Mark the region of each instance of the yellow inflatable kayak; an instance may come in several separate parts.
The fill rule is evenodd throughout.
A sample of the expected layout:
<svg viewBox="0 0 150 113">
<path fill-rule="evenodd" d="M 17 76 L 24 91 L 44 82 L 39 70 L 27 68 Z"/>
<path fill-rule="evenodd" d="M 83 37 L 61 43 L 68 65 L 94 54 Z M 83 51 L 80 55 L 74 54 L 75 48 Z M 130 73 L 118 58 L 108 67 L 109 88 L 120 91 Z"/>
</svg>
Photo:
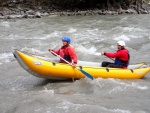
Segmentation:
<svg viewBox="0 0 150 113">
<path fill-rule="evenodd" d="M 21 67 L 33 75 L 41 78 L 45 78 L 55 80 L 62 80 L 73 79 L 77 79 L 84 78 L 85 76 L 82 72 L 77 69 L 81 69 L 93 76 L 95 78 L 101 77 L 104 78 L 109 78 L 128 79 L 137 79 L 142 78 L 150 71 L 150 67 L 145 62 L 133 65 L 129 65 L 128 68 L 129 69 L 115 68 L 109 68 L 101 67 L 101 63 L 91 62 L 79 61 L 78 64 L 79 66 L 75 67 L 77 68 L 74 68 L 68 64 L 63 63 L 59 63 L 58 60 L 54 59 L 52 59 L 49 61 L 26 53 L 18 50 L 15 50 L 14 55 Z"/>
</svg>

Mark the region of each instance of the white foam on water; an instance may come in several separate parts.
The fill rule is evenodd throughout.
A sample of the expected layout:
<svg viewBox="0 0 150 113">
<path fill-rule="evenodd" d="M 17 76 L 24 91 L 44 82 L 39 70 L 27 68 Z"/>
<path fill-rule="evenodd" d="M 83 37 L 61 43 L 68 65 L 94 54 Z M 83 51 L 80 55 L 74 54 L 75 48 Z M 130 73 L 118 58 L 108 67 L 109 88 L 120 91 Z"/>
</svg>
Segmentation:
<svg viewBox="0 0 150 113">
<path fill-rule="evenodd" d="M 130 35 L 130 38 L 135 39 L 140 38 L 140 36 Z"/>
<path fill-rule="evenodd" d="M 96 28 L 97 29 L 88 29 L 87 32 L 91 34 L 94 34 L 100 30 Z"/>
<path fill-rule="evenodd" d="M 73 28 L 71 28 L 66 32 L 69 33 L 75 33 L 77 30 Z"/>
<path fill-rule="evenodd" d="M 88 41 L 95 41 L 93 42 L 97 41 L 95 42 L 100 42 L 101 38 L 100 40 L 98 36 L 96 36 L 100 33 L 99 29 L 95 28 L 97 29 L 88 29 L 81 34 L 85 34 L 84 35 L 87 40 L 86 41 L 90 40 Z M 94 38 L 93 39 L 93 37 L 94 37 Z"/>
<path fill-rule="evenodd" d="M 121 20 L 121 22 L 123 22 L 127 21 L 128 18 L 127 17 L 123 17 Z"/>
<path fill-rule="evenodd" d="M 127 110 L 122 110 L 118 108 L 119 109 L 109 109 L 104 107 L 100 107 L 103 109 L 107 112 L 116 113 L 131 113 L 131 111 Z"/>
<path fill-rule="evenodd" d="M 121 92 L 125 90 L 127 88 L 125 87 L 118 86 L 109 91 L 109 94 L 112 94 L 114 92 Z"/>
<path fill-rule="evenodd" d="M 61 32 L 55 31 L 51 33 L 38 36 L 38 33 L 37 36 L 28 37 L 24 37 L 21 39 L 38 39 L 43 40 L 53 38 L 60 37 Z"/>
<path fill-rule="evenodd" d="M 79 45 L 76 49 L 76 51 L 78 51 L 85 54 L 94 55 L 101 55 L 101 53 L 96 51 L 98 50 L 93 46 L 89 48 L 87 48 L 81 45 Z"/>
<path fill-rule="evenodd" d="M 117 41 L 121 40 L 126 41 L 130 41 L 130 37 L 129 39 L 128 36 L 124 35 L 120 35 L 122 36 L 115 37 L 114 40 Z"/>
<path fill-rule="evenodd" d="M 4 64 L 2 63 L 7 63 L 11 62 L 12 57 L 13 59 L 13 54 L 11 53 L 1 53 L 0 56 L 0 65 Z"/>
<path fill-rule="evenodd" d="M 51 61 L 52 59 L 52 55 L 53 56 L 48 50 L 48 49 L 47 47 L 47 51 L 41 51 L 37 49 L 33 48 L 29 48 L 25 47 L 26 48 L 22 48 L 21 51 L 26 52 L 28 54 L 32 55 L 34 57 L 39 58 L 44 60 Z M 52 49 L 55 48 L 56 45 L 55 45 L 51 47 Z M 54 58 L 56 58 L 56 62 L 58 60 L 57 57 L 54 56 Z M 49 56 L 50 54 L 51 56 L 51 57 Z"/>
<path fill-rule="evenodd" d="M 38 37 L 26 37 L 22 39 L 36 39 L 45 40 L 47 38 L 45 37 L 40 37 L 36 36 Z"/>
<path fill-rule="evenodd" d="M 61 36 L 60 35 L 60 32 L 56 31 L 55 31 L 51 33 L 46 35 L 46 38 L 57 37 Z"/>
<path fill-rule="evenodd" d="M 50 93 L 49 94 L 55 95 L 54 94 L 54 90 L 48 90 L 45 86 L 43 91 L 40 92 Z"/>
<path fill-rule="evenodd" d="M 10 34 L 7 36 L 2 37 L 2 39 L 15 40 L 19 39 L 20 37 L 21 36 Z M 23 39 L 23 38 L 22 37 L 22 39 Z"/>
<path fill-rule="evenodd" d="M 136 88 L 142 90 L 147 90 L 148 88 L 148 86 L 141 86 L 137 84 L 139 83 L 133 83 L 130 85 L 128 85 L 134 88 Z"/>
<path fill-rule="evenodd" d="M 77 103 L 73 103 L 66 100 L 64 100 L 57 106 L 55 107 L 61 109 L 62 109 L 66 112 L 70 111 L 71 109 L 75 109 L 73 110 L 80 112 L 78 111 L 82 112 L 86 112 L 88 109 L 89 112 L 96 111 L 101 111 L 111 113 L 132 113 L 128 110 L 123 110 L 118 108 L 116 109 L 108 109 L 108 108 L 97 105 L 94 104 L 94 105 L 89 104 L 85 103 L 80 103 L 82 104 Z"/>
<path fill-rule="evenodd" d="M 28 39 L 26 40 L 31 39 L 29 40 L 33 39 L 37 39 L 44 40 L 49 38 L 50 36 L 51 35 L 47 35 L 45 36 L 40 36 L 28 37 L 22 37 L 22 39 Z"/>
<path fill-rule="evenodd" d="M 10 26 L 9 22 L 5 21 L 6 22 L 2 22 L 0 25 L 4 27 L 9 28 Z"/>
<path fill-rule="evenodd" d="M 60 103 L 59 104 L 56 108 L 60 108 L 66 111 L 66 113 L 69 109 L 70 105 L 72 105 L 72 103 L 66 100 L 64 100 Z"/>
<path fill-rule="evenodd" d="M 149 88 L 146 86 L 142 86 L 137 83 L 133 82 L 129 83 L 123 82 L 121 80 L 115 79 L 107 79 L 109 80 L 113 83 L 117 85 L 116 87 L 112 89 L 109 93 L 110 95 L 112 92 L 116 92 L 126 90 L 128 88 L 133 88 L 141 90 L 146 90 Z M 118 85 L 119 85 L 119 86 L 118 87 Z"/>
<path fill-rule="evenodd" d="M 119 113 L 131 113 L 131 111 L 127 110 L 115 109 L 113 110 L 112 111 L 112 112 Z"/>
<path fill-rule="evenodd" d="M 111 78 L 106 79 L 100 78 L 96 78 L 98 79 L 95 79 L 89 83 L 93 83 L 91 84 L 98 86 L 100 89 L 104 87 L 108 87 L 106 86 L 112 84 L 110 85 L 112 86 L 108 94 L 116 93 L 121 92 L 127 90 L 131 88 L 140 90 L 144 91 L 142 90 L 148 90 L 149 89 L 148 86 L 143 86 L 138 84 L 140 83 L 130 82 L 127 83 L 122 81 L 123 80 Z M 106 84 L 107 82 L 107 85 Z"/>
<path fill-rule="evenodd" d="M 143 32 L 143 29 L 131 27 L 124 27 L 123 30 L 125 31 L 134 32 L 132 31 L 137 32 Z"/>
<path fill-rule="evenodd" d="M 22 51 L 35 55 L 42 55 L 46 53 L 46 52 L 41 51 L 34 48 L 30 48 L 24 47 L 26 48 L 22 48 L 21 51 Z M 41 57 L 42 57 L 43 56 L 41 56 Z"/>
</svg>

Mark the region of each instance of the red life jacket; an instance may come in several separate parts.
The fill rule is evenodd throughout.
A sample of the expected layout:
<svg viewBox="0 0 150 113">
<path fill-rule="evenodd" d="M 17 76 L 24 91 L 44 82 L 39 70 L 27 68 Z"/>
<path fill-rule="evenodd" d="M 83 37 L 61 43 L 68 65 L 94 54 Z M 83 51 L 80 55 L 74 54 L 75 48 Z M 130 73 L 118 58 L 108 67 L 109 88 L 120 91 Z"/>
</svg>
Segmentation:
<svg viewBox="0 0 150 113">
<path fill-rule="evenodd" d="M 54 51 L 55 53 L 59 55 L 66 60 L 71 63 L 73 62 L 73 63 L 77 64 L 77 56 L 73 47 L 69 45 L 65 46 L 62 46 L 58 51 Z M 67 63 L 61 59 L 60 60 L 61 63 Z"/>
<path fill-rule="evenodd" d="M 121 49 L 123 50 L 119 50 L 115 53 L 106 53 L 105 55 L 111 58 L 115 58 L 115 62 L 114 63 L 123 68 L 127 68 L 127 67 L 129 64 L 130 57 L 129 53 L 127 49 Z"/>
</svg>

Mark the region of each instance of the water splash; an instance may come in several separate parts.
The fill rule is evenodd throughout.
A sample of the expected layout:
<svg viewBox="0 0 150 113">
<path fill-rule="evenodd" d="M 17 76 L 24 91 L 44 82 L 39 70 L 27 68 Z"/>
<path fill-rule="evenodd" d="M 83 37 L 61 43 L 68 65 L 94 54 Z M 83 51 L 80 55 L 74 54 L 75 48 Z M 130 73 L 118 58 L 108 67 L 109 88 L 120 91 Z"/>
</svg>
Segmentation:
<svg viewBox="0 0 150 113">
<path fill-rule="evenodd" d="M 83 54 L 96 55 L 101 55 L 100 52 L 97 52 L 97 48 L 93 46 L 89 48 L 87 48 L 81 45 L 79 45 L 76 49 L 77 51 L 83 53 Z"/>
<path fill-rule="evenodd" d="M 73 28 L 68 28 L 70 29 L 66 32 L 69 33 L 75 33 L 77 30 Z"/>
<path fill-rule="evenodd" d="M 4 64 L 2 63 L 8 63 L 12 61 L 10 60 L 14 59 L 13 56 L 13 54 L 11 53 L 1 53 L 0 56 L 0 65 Z"/>
<path fill-rule="evenodd" d="M 10 27 L 10 23 L 6 21 L 5 21 L 0 24 L 0 25 L 4 27 L 9 28 Z"/>
<path fill-rule="evenodd" d="M 114 39 L 114 40 L 119 41 L 119 40 L 130 41 L 130 38 L 129 37 L 125 35 L 120 35 L 122 36 L 119 36 L 115 38 Z"/>
</svg>

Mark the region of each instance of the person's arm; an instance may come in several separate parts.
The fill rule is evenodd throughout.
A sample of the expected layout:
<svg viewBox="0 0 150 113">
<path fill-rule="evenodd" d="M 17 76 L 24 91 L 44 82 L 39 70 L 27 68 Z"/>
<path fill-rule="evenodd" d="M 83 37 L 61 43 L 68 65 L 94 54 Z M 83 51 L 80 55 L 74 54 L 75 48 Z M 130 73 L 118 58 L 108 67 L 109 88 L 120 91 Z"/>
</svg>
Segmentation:
<svg viewBox="0 0 150 113">
<path fill-rule="evenodd" d="M 48 50 L 51 52 L 52 51 L 58 55 L 59 55 L 60 51 L 60 49 L 58 50 L 54 50 L 49 48 Z M 52 53 L 52 54 L 56 56 L 56 55 Z"/>
<path fill-rule="evenodd" d="M 75 48 L 70 47 L 68 48 L 69 50 L 68 51 L 71 58 L 71 60 L 73 60 L 74 67 L 76 67 L 77 63 L 78 62 L 76 53 L 74 49 Z"/>
<path fill-rule="evenodd" d="M 121 53 L 120 55 L 120 52 L 111 53 L 107 52 L 103 52 L 102 55 L 104 55 L 110 58 L 113 58 L 120 57 Z"/>
</svg>

